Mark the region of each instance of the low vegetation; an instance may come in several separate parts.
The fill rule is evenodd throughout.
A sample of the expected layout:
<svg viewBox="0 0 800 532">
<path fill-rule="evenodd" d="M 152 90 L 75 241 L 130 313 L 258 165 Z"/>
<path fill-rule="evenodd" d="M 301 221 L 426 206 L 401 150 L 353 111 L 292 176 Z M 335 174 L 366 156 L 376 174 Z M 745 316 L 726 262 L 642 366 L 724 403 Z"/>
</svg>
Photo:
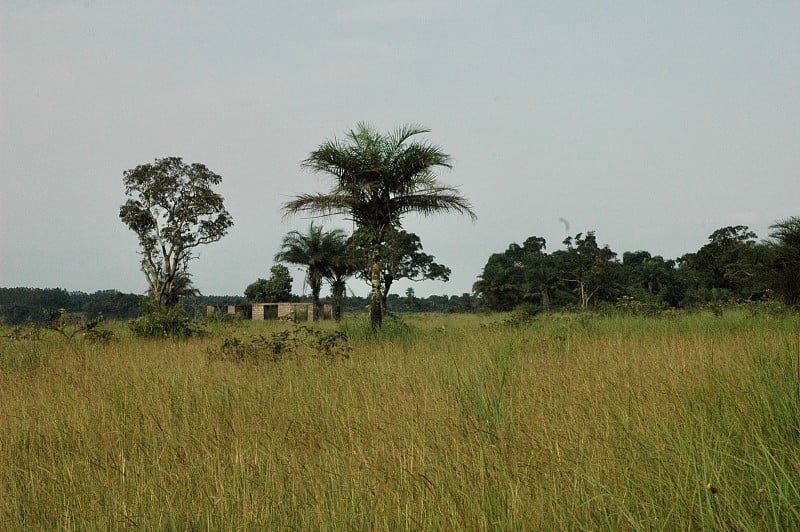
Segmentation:
<svg viewBox="0 0 800 532">
<path fill-rule="evenodd" d="M 459 315 L 417 314 L 387 321 L 376 337 L 366 317 L 302 326 L 280 322 L 215 321 L 205 325 L 208 334 L 186 340 L 137 338 L 126 324 L 101 324 L 111 342 L 53 329 L 0 328 L 0 526 L 5 529 L 234 529 L 701 529 L 723 530 L 798 529 L 800 515 L 800 318 L 777 307 L 756 306 L 641 315 L 629 310 L 608 313 Z"/>
</svg>

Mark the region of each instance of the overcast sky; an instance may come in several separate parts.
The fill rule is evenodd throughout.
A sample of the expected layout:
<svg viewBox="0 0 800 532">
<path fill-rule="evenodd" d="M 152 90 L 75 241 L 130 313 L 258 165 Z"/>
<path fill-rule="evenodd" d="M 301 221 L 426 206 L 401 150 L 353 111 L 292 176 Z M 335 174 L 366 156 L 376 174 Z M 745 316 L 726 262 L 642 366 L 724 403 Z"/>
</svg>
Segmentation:
<svg viewBox="0 0 800 532">
<path fill-rule="evenodd" d="M 227 237 L 202 249 L 189 268 L 203 294 L 241 294 L 248 283 L 267 275 L 283 234 L 308 227 L 308 219 L 282 219 L 281 205 L 298 193 L 328 190 L 330 182 L 300 169 L 299 162 L 324 140 L 343 135 L 360 120 L 386 132 L 406 123 L 419 123 L 433 130 L 426 138 L 454 157 L 454 168 L 439 175 L 473 202 L 478 222 L 454 215 L 429 218 L 407 217 L 404 226 L 420 235 L 426 251 L 454 270 L 450 281 L 412 284 L 418 295 L 468 293 L 490 254 L 533 235 L 545 237 L 550 251 L 561 248 L 568 220 L 571 234 L 594 229 L 600 242 L 619 252 L 642 249 L 671 258 L 699 249 L 716 228 L 743 223 L 765 238 L 775 220 L 800 214 L 800 5 L 799 1 L 549 2 L 515 1 L 353 1 L 153 2 L 0 0 L 0 286 L 60 287 L 90 292 L 109 288 L 138 293 L 146 291 L 135 235 L 117 217 L 124 200 L 123 171 L 168 155 L 203 163 L 224 178 L 219 190 L 236 224 Z M 367 295 L 367 284 L 356 280 L 349 284 L 356 294 Z M 302 273 L 293 267 L 296 292 L 302 292 Z M 326 225 L 350 230 L 348 223 L 334 218 Z"/>
</svg>

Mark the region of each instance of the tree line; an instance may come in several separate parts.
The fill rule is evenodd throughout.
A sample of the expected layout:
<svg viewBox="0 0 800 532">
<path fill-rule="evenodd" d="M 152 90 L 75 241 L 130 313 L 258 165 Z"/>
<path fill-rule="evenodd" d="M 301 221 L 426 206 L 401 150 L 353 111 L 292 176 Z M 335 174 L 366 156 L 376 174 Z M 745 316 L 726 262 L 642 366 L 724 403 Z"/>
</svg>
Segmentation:
<svg viewBox="0 0 800 532">
<path fill-rule="evenodd" d="M 349 279 L 355 277 L 372 285 L 371 259 L 374 245 L 369 237 L 360 229 L 348 236 L 344 231 L 338 229 L 328 230 L 312 222 L 307 231 L 292 231 L 285 236 L 274 260 L 305 266 L 306 272 L 304 283 L 310 288 L 312 307 L 317 318 L 321 312 L 320 293 L 325 282 L 330 288 L 334 319 L 340 319 L 345 308 L 346 284 Z M 451 270 L 446 266 L 435 262 L 435 257 L 424 252 L 418 235 L 392 227 L 386 233 L 383 243 L 378 247 L 379 269 L 378 277 L 380 302 L 384 314 L 389 308 L 389 293 L 395 281 L 405 279 L 413 281 L 434 280 L 448 281 Z M 267 279 L 260 278 L 245 289 L 245 295 L 250 303 L 291 301 L 292 280 L 288 268 L 280 263 L 271 267 L 271 276 Z"/>
<path fill-rule="evenodd" d="M 599 246 L 594 231 L 569 237 L 563 242 L 565 249 L 547 253 L 545 239 L 531 236 L 520 245 L 512 242 L 504 252 L 491 254 L 472 292 L 458 296 L 434 295 L 419 299 L 412 288 L 407 289 L 404 296 L 388 293 L 393 281 L 403 278 L 448 280 L 449 269 L 424 253 L 418 236 L 407 233 L 388 238 L 395 245 L 382 247 L 382 253 L 393 255 L 382 260 L 381 293 L 384 312 L 472 312 L 484 310 L 510 310 L 520 305 L 533 305 L 544 310 L 597 307 L 605 305 L 641 309 L 685 308 L 720 303 L 779 299 L 791 306 L 800 306 L 800 218 L 794 217 L 773 224 L 769 240 L 761 240 L 746 226 L 729 226 L 714 231 L 700 249 L 672 260 L 641 250 L 623 253 L 621 257 L 607 246 Z M 116 290 L 103 290 L 90 294 L 57 288 L 21 288 L 0 288 L 0 320 L 8 324 L 43 323 L 64 312 L 83 315 L 87 318 L 131 319 L 140 315 L 142 303 L 154 296 L 122 293 Z M 204 296 L 192 287 L 189 274 L 178 277 L 178 300 L 189 315 L 204 315 L 207 306 L 276 301 L 315 301 L 314 292 L 306 297 L 292 294 L 292 280 L 289 269 L 282 264 L 274 264 L 269 279 L 259 279 L 245 289 L 245 296 Z M 322 279 L 332 284 L 337 281 L 323 266 L 329 260 L 360 264 L 360 269 L 348 267 L 350 274 L 367 282 L 370 274 L 363 257 L 369 255 L 369 249 L 359 237 L 334 231 L 335 238 L 316 238 L 325 230 L 313 223 L 307 233 L 288 234 L 277 257 L 285 258 L 294 245 L 307 246 L 303 253 L 323 258 L 316 265 L 323 265 Z M 364 297 L 332 291 L 331 302 L 338 305 L 341 312 L 364 312 L 371 305 L 371 296 Z M 344 248 L 326 258 L 314 243 L 331 241 Z"/>
<path fill-rule="evenodd" d="M 13 325 L 28 323 L 42 324 L 63 313 L 73 313 L 82 315 L 89 319 L 100 317 L 118 319 L 128 319 L 138 317 L 143 296 L 123 293 L 116 290 L 101 290 L 90 294 L 74 291 L 70 292 L 61 288 L 37 288 L 17 287 L 15 288 L 0 288 L 0 321 Z"/>
<path fill-rule="evenodd" d="M 696 252 L 684 254 L 673 261 L 643 250 L 623 252 L 621 258 L 606 245 L 600 246 L 593 231 L 569 237 L 563 241 L 564 248 L 547 254 L 545 238 L 531 236 L 520 245 L 512 242 L 504 252 L 491 255 L 473 289 L 485 307 L 494 310 L 508 310 L 523 304 L 534 305 L 545 311 L 556 308 L 587 308 L 605 304 L 657 308 L 691 307 L 710 303 L 756 301 L 779 299 L 791 306 L 800 306 L 800 217 L 794 217 L 774 223 L 769 239 L 761 241 L 747 226 L 739 225 L 720 228 L 710 235 L 707 243 Z"/>
<path fill-rule="evenodd" d="M 420 237 L 403 229 L 403 217 L 411 212 L 425 216 L 451 212 L 477 219 L 468 200 L 455 188 L 442 184 L 435 173 L 438 168 L 451 168 L 451 157 L 436 145 L 416 138 L 430 131 L 412 124 L 384 134 L 361 122 L 342 137 L 323 142 L 301 163 L 301 167 L 330 178 L 330 188 L 322 192 L 301 194 L 281 207 L 285 216 L 340 217 L 355 224 L 352 236 L 311 223 L 307 231 L 292 231 L 283 238 L 268 279 L 258 279 L 243 291 L 249 302 L 291 300 L 291 278 L 284 263 L 304 265 L 315 319 L 321 315 L 320 294 L 323 284 L 329 284 L 336 318 L 346 309 L 346 281 L 355 276 L 370 285 L 368 309 L 373 330 L 378 328 L 390 306 L 403 310 L 439 309 L 437 305 L 471 311 L 479 306 L 493 310 L 507 310 L 521 304 L 534 304 L 545 310 L 570 307 L 588 308 L 603 303 L 680 307 L 712 301 L 780 299 L 793 306 L 800 304 L 800 217 L 775 223 L 770 240 L 762 242 L 745 226 L 730 226 L 714 232 L 702 249 L 670 261 L 645 251 L 625 252 L 621 258 L 607 246 L 600 246 L 593 231 L 565 238 L 565 249 L 547 253 L 545 239 L 534 236 L 490 257 L 473 289 L 474 294 L 423 300 L 407 293 L 405 299 L 389 294 L 395 280 L 449 279 L 450 269 L 423 252 Z M 189 272 L 190 261 L 197 257 L 196 248 L 222 239 L 233 226 L 233 218 L 225 207 L 223 197 L 213 190 L 223 178 L 200 163 L 186 164 L 180 157 L 166 157 L 123 172 L 126 200 L 119 210 L 119 219 L 138 235 L 141 268 L 148 285 L 145 309 L 149 320 L 183 323 L 181 302 L 200 301 Z M 99 302 L 78 304 L 71 294 L 57 290 L 44 296 L 33 291 L 19 294 L 24 302 L 44 297 L 47 303 L 0 303 L 0 312 L 7 321 L 34 321 L 35 309 L 43 306 L 120 317 L 134 316 L 139 307 L 138 296 L 111 294 L 94 297 Z M 364 306 L 353 297 L 350 305 Z"/>
</svg>

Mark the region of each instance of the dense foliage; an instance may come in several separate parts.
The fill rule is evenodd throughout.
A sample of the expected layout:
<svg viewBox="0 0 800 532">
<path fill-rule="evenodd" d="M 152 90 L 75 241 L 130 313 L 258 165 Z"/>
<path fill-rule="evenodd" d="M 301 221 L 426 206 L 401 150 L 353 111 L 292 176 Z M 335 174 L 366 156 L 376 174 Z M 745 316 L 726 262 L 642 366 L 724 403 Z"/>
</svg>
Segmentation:
<svg viewBox="0 0 800 532">
<path fill-rule="evenodd" d="M 272 303 L 291 300 L 292 279 L 289 270 L 286 266 L 279 264 L 274 264 L 270 270 L 271 276 L 267 279 L 259 278 L 245 289 L 244 294 L 248 301 L 252 303 Z"/>
<path fill-rule="evenodd" d="M 456 212 L 475 218 L 469 202 L 454 188 L 441 185 L 433 170 L 442 167 L 450 167 L 451 158 L 437 146 L 412 138 L 429 131 L 417 126 L 406 126 L 385 135 L 362 123 L 347 134 L 346 139 L 328 141 L 319 146 L 302 164 L 311 170 L 333 178 L 333 186 L 327 193 L 303 194 L 283 206 L 287 214 L 343 215 L 352 220 L 369 239 L 371 255 L 369 261 L 371 292 L 370 316 L 373 329 L 381 326 L 383 315 L 383 303 L 381 295 L 381 263 L 380 250 L 390 230 L 400 228 L 403 215 L 413 212 L 426 216 L 439 213 Z"/>
<path fill-rule="evenodd" d="M 545 310 L 606 306 L 649 311 L 733 302 L 779 299 L 791 306 L 800 305 L 800 218 L 794 217 L 773 224 L 769 240 L 761 241 L 746 226 L 730 226 L 714 231 L 701 249 L 672 260 L 642 250 L 625 252 L 619 255 L 608 247 L 599 245 L 594 232 L 580 233 L 563 241 L 565 248 L 547 254 L 545 239 L 531 236 L 520 245 L 512 242 L 505 251 L 490 256 L 471 294 L 416 297 L 413 289 L 407 289 L 405 296 L 387 293 L 381 307 L 392 312 L 473 312 L 479 310 L 510 310 L 523 304 Z M 90 318 L 123 319 L 138 316 L 143 296 L 107 290 L 89 294 L 58 289 L 22 288 L 0 288 L 0 320 L 8 324 L 42 323 L 52 318 L 52 311 L 61 310 Z M 363 251 L 350 244 L 342 248 L 343 238 L 336 238 L 338 248 L 328 257 L 332 262 L 324 275 L 336 297 L 330 299 L 336 308 L 351 312 L 366 312 L 370 307 L 372 297 L 359 297 L 352 293 L 346 300 L 344 280 L 360 268 L 350 262 L 362 257 L 361 272 L 368 271 Z M 445 278 L 450 269 L 432 262 L 433 257 L 422 253 L 418 237 L 408 234 L 397 241 L 411 243 L 400 267 L 394 271 L 426 278 Z M 180 303 L 190 316 L 205 315 L 206 307 L 248 302 L 242 296 L 200 296 L 189 284 L 181 290 Z M 265 297 L 270 282 L 280 285 L 274 299 L 308 301 L 309 297 L 291 295 L 284 265 L 276 265 L 269 280 L 259 280 L 247 289 L 259 298 Z M 402 249 L 385 253 L 402 256 Z"/>
<path fill-rule="evenodd" d="M 59 288 L 32 288 L 19 287 L 15 288 L 0 288 L 0 321 L 13 325 L 28 323 L 43 323 L 51 319 L 53 311 L 63 311 L 92 319 L 102 316 L 107 319 L 124 319 L 137 317 L 143 296 L 134 294 L 125 294 L 115 290 L 103 290 L 90 294 L 79 292 L 72 292 Z"/>
<path fill-rule="evenodd" d="M 150 308 L 151 302 L 147 301 L 141 315 L 130 323 L 130 328 L 135 336 L 143 338 L 162 338 L 185 339 L 196 335 L 203 334 L 203 330 L 197 327 L 190 317 L 180 305 L 175 305 L 169 308 L 160 307 Z"/>
<path fill-rule="evenodd" d="M 119 217 L 137 235 L 141 251 L 141 268 L 148 282 L 149 292 L 155 307 L 171 308 L 176 305 L 181 294 L 180 286 L 188 280 L 187 268 L 196 247 L 220 240 L 233 224 L 232 218 L 224 206 L 222 197 L 211 188 L 221 182 L 222 178 L 200 163 L 186 164 L 178 157 L 158 158 L 154 163 L 140 165 L 124 173 L 123 181 L 128 199 L 120 208 Z"/>
<path fill-rule="evenodd" d="M 800 219 L 793 218 L 773 226 L 772 240 L 759 242 L 756 235 L 745 226 L 729 226 L 714 231 L 706 244 L 696 252 L 686 254 L 675 260 L 669 260 L 642 250 L 622 253 L 622 261 L 608 246 L 599 246 L 594 231 L 568 238 L 563 241 L 565 249 L 545 253 L 546 241 L 539 237 L 529 237 L 522 246 L 512 242 L 505 252 L 492 254 L 473 288 L 486 308 L 494 310 L 509 310 L 523 303 L 538 304 L 542 309 L 579 307 L 584 308 L 605 304 L 655 309 L 671 307 L 685 307 L 724 302 L 759 301 L 779 297 L 791 305 L 798 305 L 800 297 Z"/>
<path fill-rule="evenodd" d="M 387 301 L 392 285 L 396 281 L 404 279 L 413 281 L 434 280 L 448 281 L 451 271 L 449 267 L 434 262 L 435 257 L 424 252 L 419 236 L 394 227 L 387 231 L 384 242 L 376 248 L 380 264 L 380 292 L 382 300 L 382 307 L 384 311 L 388 310 Z M 350 251 L 355 263 L 355 273 L 357 277 L 371 284 L 371 268 L 370 259 L 373 255 L 373 244 L 369 234 L 362 229 L 358 229 L 350 239 L 352 247 Z"/>
<path fill-rule="evenodd" d="M 771 227 L 773 231 L 770 235 L 773 240 L 773 249 L 774 284 L 775 290 L 779 293 L 786 303 L 796 306 L 800 306 L 800 217 L 793 217 L 780 221 Z"/>
<path fill-rule="evenodd" d="M 416 297 L 412 289 L 407 289 L 405 297 L 397 294 L 389 294 L 387 298 L 387 312 L 444 312 L 448 313 L 461 312 L 475 312 L 480 310 L 480 301 L 475 295 L 468 293 L 460 295 L 431 295 L 427 297 Z M 360 297 L 352 294 L 346 299 L 345 310 L 349 312 L 362 313 L 366 311 L 370 304 L 370 297 Z"/>
<path fill-rule="evenodd" d="M 320 294 L 324 280 L 334 277 L 333 269 L 339 258 L 346 254 L 347 241 L 345 233 L 341 230 L 337 229 L 325 231 L 321 225 L 315 225 L 312 221 L 307 232 L 291 231 L 284 238 L 281 245 L 281 251 L 275 255 L 275 260 L 306 266 L 306 276 L 305 280 L 311 291 L 313 307 L 313 319 L 317 320 L 323 315 L 320 300 Z"/>
</svg>

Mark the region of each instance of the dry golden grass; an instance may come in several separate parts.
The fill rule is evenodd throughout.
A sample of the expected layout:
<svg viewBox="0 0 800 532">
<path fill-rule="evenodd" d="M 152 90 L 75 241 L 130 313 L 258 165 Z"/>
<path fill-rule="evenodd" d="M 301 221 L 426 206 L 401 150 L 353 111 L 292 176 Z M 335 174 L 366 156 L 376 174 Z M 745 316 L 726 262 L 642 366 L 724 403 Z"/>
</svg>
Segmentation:
<svg viewBox="0 0 800 532">
<path fill-rule="evenodd" d="M 360 320 L 346 324 L 352 348 L 349 359 L 301 358 L 254 365 L 210 360 L 207 352 L 219 346 L 223 335 L 269 334 L 285 324 L 259 323 L 217 328 L 211 337 L 183 342 L 134 340 L 118 325 L 118 341 L 106 345 L 72 342 L 47 331 L 40 340 L 0 339 L 0 528 L 119 529 L 459 529 L 790 529 L 800 527 L 800 325 L 797 316 L 770 316 L 737 311 L 723 315 L 689 314 L 666 318 L 572 315 L 555 315 L 517 326 L 502 324 L 502 316 L 409 316 L 408 327 L 390 323 L 381 337 L 371 338 Z"/>
</svg>

